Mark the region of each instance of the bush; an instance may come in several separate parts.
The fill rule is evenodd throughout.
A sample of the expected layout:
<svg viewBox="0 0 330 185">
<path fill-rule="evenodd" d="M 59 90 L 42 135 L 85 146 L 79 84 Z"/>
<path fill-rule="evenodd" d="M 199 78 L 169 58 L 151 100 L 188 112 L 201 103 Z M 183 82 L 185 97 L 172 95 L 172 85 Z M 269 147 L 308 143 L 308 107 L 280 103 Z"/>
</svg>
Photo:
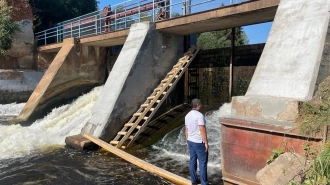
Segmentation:
<svg viewBox="0 0 330 185">
<path fill-rule="evenodd" d="M 303 184 L 306 185 L 326 185 L 330 184 L 330 162 L 329 164 L 330 158 L 330 152 L 329 143 L 328 143 L 326 144 L 325 144 L 322 150 L 316 156 L 313 161 L 313 163 L 310 170 L 307 172 L 306 177 L 306 178 Z"/>
<path fill-rule="evenodd" d="M 20 24 L 17 22 L 12 22 L 10 17 L 11 9 L 7 6 L 6 2 L 2 2 L 1 4 L 0 2 L 0 54 L 2 55 L 6 55 L 11 47 L 12 43 L 14 40 L 14 33 L 18 31 L 20 31 Z"/>
<path fill-rule="evenodd" d="M 302 103 L 300 111 L 300 116 L 297 122 L 299 126 L 300 131 L 304 134 L 311 135 L 322 134 L 323 129 L 325 125 L 330 124 L 330 76 L 323 81 L 323 82 L 319 84 L 318 88 L 315 94 L 311 100 L 306 102 Z"/>
</svg>

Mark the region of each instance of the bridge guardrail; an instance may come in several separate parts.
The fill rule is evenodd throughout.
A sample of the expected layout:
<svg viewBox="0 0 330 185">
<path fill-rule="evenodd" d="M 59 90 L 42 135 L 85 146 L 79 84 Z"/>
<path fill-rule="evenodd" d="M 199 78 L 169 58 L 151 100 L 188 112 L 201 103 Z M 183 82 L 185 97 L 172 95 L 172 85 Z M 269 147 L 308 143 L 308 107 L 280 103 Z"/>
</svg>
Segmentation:
<svg viewBox="0 0 330 185">
<path fill-rule="evenodd" d="M 72 37 L 79 38 L 86 37 L 129 28 L 132 24 L 144 21 L 148 21 L 157 22 L 165 19 L 169 19 L 199 12 L 233 4 L 247 1 L 249 0 L 130 0 L 114 5 L 109 5 L 100 10 L 71 19 L 57 24 L 53 27 L 43 31 L 34 34 L 38 42 L 38 45 L 45 45 L 53 43 L 62 42 L 63 39 Z"/>
</svg>

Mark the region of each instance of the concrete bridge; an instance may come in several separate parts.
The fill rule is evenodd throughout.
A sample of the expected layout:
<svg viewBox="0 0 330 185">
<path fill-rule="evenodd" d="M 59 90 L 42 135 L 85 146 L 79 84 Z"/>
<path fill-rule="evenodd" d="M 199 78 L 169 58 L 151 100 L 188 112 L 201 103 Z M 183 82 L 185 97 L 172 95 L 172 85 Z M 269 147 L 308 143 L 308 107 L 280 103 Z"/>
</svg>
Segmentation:
<svg viewBox="0 0 330 185">
<path fill-rule="evenodd" d="M 185 35 L 225 29 L 273 21 L 280 0 L 254 0 L 217 8 L 205 11 L 165 20 L 159 21 L 155 23 L 156 31 L 176 35 Z M 79 39 L 79 43 L 83 45 L 101 47 L 106 47 L 119 45 L 123 45 L 129 33 L 129 29 L 124 29 L 107 33 L 101 33 L 98 35 L 82 38 Z M 58 52 L 63 45 L 63 43 L 56 43 L 39 47 L 39 52 Z"/>
<path fill-rule="evenodd" d="M 241 148 L 241 143 L 237 143 L 235 138 L 230 138 L 231 134 L 245 133 L 246 137 L 238 138 L 240 142 L 251 141 L 251 145 L 262 142 L 268 132 L 280 132 L 287 137 L 287 131 L 295 126 L 292 122 L 299 115 L 298 102 L 310 100 L 318 84 L 330 75 L 329 52 L 330 37 L 329 26 L 330 14 L 330 2 L 326 0 L 302 0 L 298 1 L 286 0 L 256 0 L 219 8 L 199 13 L 153 23 L 146 22 L 134 24 L 131 28 L 78 39 L 73 38 L 67 39 L 62 43 L 43 46 L 39 48 L 39 57 L 44 60 L 51 59 L 50 55 L 56 55 L 44 76 L 19 115 L 18 120 L 26 120 L 36 111 L 40 111 L 52 100 L 77 95 L 77 88 L 90 87 L 101 84 L 106 76 L 104 58 L 104 47 L 124 44 L 119 56 L 108 77 L 103 90 L 92 111 L 92 117 L 82 130 L 81 134 L 87 133 L 109 143 L 127 122 L 134 112 L 144 106 L 145 101 L 151 93 L 157 92 L 156 88 L 168 74 L 177 61 L 182 60 L 183 52 L 183 35 L 260 23 L 274 20 L 270 34 L 248 90 L 245 96 L 233 97 L 232 102 L 231 117 L 222 119 L 222 127 L 225 132 L 222 136 L 221 146 L 223 179 L 229 183 L 260 184 L 255 176 L 256 172 L 262 168 L 272 149 L 278 147 L 282 142 L 273 142 L 271 147 L 259 144 L 259 150 L 253 151 L 248 145 Z M 66 142 L 77 148 L 85 148 L 91 143 L 81 135 L 68 137 Z M 256 131 L 259 135 L 252 133 L 246 134 L 251 129 Z M 258 162 L 250 156 L 258 156 Z M 240 153 L 236 151 L 245 151 Z"/>
</svg>

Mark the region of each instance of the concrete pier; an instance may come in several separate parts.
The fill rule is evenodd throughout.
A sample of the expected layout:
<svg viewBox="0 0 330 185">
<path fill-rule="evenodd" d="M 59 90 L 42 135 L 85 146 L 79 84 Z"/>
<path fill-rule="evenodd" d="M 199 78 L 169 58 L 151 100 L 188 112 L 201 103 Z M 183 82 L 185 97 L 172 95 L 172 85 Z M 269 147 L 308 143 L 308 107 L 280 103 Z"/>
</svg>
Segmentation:
<svg viewBox="0 0 330 185">
<path fill-rule="evenodd" d="M 328 66 L 325 58 L 329 55 L 328 49 L 324 50 L 326 43 L 326 38 L 328 35 L 330 2 L 326 0 L 307 1 L 309 0 L 298 1 L 282 0 L 277 11 L 268 39 L 250 84 L 246 96 L 233 98 L 233 107 L 232 112 L 233 116 L 243 116 L 292 122 L 298 117 L 298 105 L 299 101 L 306 101 L 311 99 L 315 90 L 317 78 L 321 79 L 330 74 L 329 70 L 319 69 L 321 61 L 323 57 L 322 65 Z"/>
<path fill-rule="evenodd" d="M 160 33 L 155 30 L 155 23 L 143 22 L 132 25 L 126 41 L 115 63 L 102 92 L 99 97 L 92 110 L 92 117 L 84 127 L 81 133 L 87 133 L 108 142 L 115 137 L 118 132 L 133 114 L 152 92 L 154 88 L 158 86 L 160 82 L 172 68 L 177 61 L 183 54 L 183 37 Z M 72 145 L 77 148 L 85 147 L 72 141 L 70 137 L 66 139 L 68 145 Z"/>
</svg>

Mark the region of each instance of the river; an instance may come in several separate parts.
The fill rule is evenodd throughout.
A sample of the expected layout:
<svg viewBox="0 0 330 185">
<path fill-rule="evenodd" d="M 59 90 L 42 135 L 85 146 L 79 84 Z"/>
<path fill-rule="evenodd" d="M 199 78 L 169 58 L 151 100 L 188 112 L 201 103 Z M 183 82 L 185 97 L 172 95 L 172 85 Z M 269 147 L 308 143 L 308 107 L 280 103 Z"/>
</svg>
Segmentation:
<svg viewBox="0 0 330 185">
<path fill-rule="evenodd" d="M 25 103 L 16 104 L 16 103 L 0 105 L 0 185 L 62 184 L 110 184 L 133 185 L 160 185 L 173 184 L 167 180 L 145 171 L 104 150 L 90 151 L 81 151 L 65 146 L 65 138 L 68 136 L 79 134 L 82 128 L 91 116 L 91 110 L 103 86 L 95 88 L 90 92 L 81 96 L 71 103 L 54 109 L 43 118 L 35 121 L 30 126 L 24 126 L 17 124 L 11 124 L 6 121 L 8 117 L 13 117 L 17 116 Z M 150 163 L 189 179 L 189 168 L 188 170 L 189 154 L 184 141 L 183 126 L 170 132 L 166 136 L 151 147 L 138 150 L 134 152 L 137 156 Z M 215 185 L 222 184 L 221 175 L 220 148 L 220 125 L 218 121 L 220 115 L 229 114 L 225 106 L 220 109 L 206 114 L 208 136 L 210 145 L 210 153 L 208 167 L 208 175 L 210 184 Z"/>
</svg>

